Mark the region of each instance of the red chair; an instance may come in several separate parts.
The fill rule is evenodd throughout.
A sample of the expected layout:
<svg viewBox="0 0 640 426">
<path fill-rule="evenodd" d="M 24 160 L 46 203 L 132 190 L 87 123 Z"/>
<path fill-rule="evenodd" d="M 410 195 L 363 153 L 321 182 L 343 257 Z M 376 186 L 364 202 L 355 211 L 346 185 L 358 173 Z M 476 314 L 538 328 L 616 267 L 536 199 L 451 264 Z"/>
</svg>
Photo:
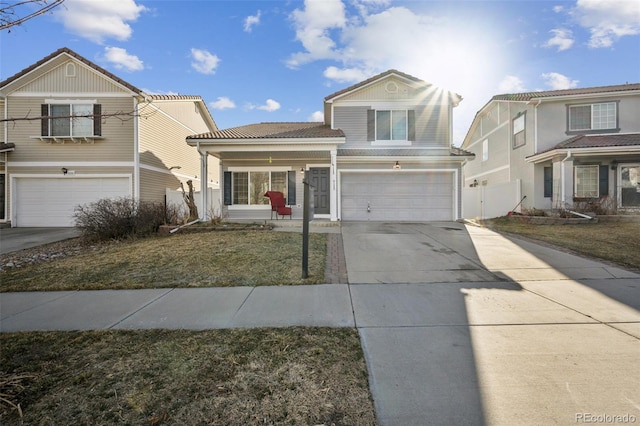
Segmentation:
<svg viewBox="0 0 640 426">
<path fill-rule="evenodd" d="M 263 196 L 270 198 L 271 210 L 271 219 L 273 219 L 273 212 L 276 212 L 276 220 L 278 219 L 278 215 L 281 215 L 284 219 L 284 216 L 289 215 L 292 219 L 292 208 L 286 206 L 286 202 L 283 193 L 278 191 L 267 191 Z"/>
</svg>

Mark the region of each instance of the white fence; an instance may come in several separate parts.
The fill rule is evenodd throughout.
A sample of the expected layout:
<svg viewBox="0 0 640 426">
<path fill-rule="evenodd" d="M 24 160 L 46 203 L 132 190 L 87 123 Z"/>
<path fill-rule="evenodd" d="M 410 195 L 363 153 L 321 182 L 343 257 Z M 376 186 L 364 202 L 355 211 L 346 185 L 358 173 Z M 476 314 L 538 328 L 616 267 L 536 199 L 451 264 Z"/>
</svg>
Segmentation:
<svg viewBox="0 0 640 426">
<path fill-rule="evenodd" d="M 521 199 L 521 190 L 520 179 L 513 182 L 508 182 L 487 186 L 467 187 L 463 188 L 463 217 L 469 219 L 477 218 L 482 219 L 504 216 L 511 210 L 520 211 L 520 207 L 516 208 Z"/>
<path fill-rule="evenodd" d="M 203 206 L 201 191 L 195 191 L 194 196 L 198 210 L 199 216 L 202 218 L 208 217 L 209 218 L 219 216 L 222 214 L 221 197 L 220 199 L 221 190 L 219 189 L 208 188 L 208 206 Z M 184 200 L 182 190 L 176 190 L 166 189 L 166 205 L 175 205 L 182 209 L 188 216 L 188 208 Z"/>
</svg>

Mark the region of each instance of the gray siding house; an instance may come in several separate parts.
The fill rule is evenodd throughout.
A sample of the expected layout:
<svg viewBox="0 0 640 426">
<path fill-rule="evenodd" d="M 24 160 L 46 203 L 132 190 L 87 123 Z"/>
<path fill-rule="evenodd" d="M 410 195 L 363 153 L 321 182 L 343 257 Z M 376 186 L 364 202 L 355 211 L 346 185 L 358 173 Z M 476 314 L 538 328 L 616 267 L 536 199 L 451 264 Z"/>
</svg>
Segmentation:
<svg viewBox="0 0 640 426">
<path fill-rule="evenodd" d="M 600 208 L 616 211 L 634 211 L 640 208 L 640 84 L 625 84 L 612 86 L 498 95 L 493 97 L 476 115 L 462 145 L 462 149 L 475 153 L 477 159 L 464 165 L 464 218 L 487 218 L 505 215 L 521 202 L 517 209 L 551 209 Z"/>
<path fill-rule="evenodd" d="M 459 95 L 443 90 L 407 74 L 394 70 L 390 70 L 327 96 L 324 100 L 324 123 L 259 123 L 187 137 L 188 144 L 220 160 L 223 186 L 220 202 L 222 214 L 229 218 L 269 219 L 270 213 L 269 200 L 262 195 L 268 190 L 284 192 L 294 218 L 302 218 L 303 180 L 306 173 L 314 189 L 315 217 L 333 221 L 343 220 L 362 221 L 446 221 L 461 218 L 461 167 L 474 155 L 452 147 L 451 124 L 452 110 L 462 100 Z"/>
</svg>

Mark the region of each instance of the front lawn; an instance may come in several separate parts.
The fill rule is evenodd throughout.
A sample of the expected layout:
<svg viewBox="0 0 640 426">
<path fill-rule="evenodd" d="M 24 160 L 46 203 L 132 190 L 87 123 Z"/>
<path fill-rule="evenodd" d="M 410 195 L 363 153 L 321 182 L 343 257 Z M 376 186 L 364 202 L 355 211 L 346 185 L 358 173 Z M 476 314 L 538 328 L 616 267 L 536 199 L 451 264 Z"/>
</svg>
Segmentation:
<svg viewBox="0 0 640 426">
<path fill-rule="evenodd" d="M 315 284 L 324 282 L 326 250 L 326 234 L 311 234 L 309 245 L 309 278 L 301 279 L 302 234 L 296 233 L 261 231 L 225 231 L 223 232 L 188 233 L 111 243 L 93 249 L 87 248 L 78 254 L 34 264 L 28 264 L 19 268 L 5 268 L 0 274 L 0 291 L 94 290 L 101 289 L 129 289 L 175 287 L 208 287 Z"/>
<path fill-rule="evenodd" d="M 376 424 L 372 399 L 368 389 L 367 372 L 356 329 L 289 328 L 285 329 L 218 330 L 196 332 L 156 330 L 135 331 L 56 332 L 0 333 L 0 424 L 95 425 L 114 424 L 161 425 L 284 425 L 372 425 Z"/>
<path fill-rule="evenodd" d="M 606 260 L 627 268 L 640 270 L 640 222 L 600 222 L 592 224 L 558 225 L 537 225 L 507 218 L 498 218 L 483 222 L 486 226 L 496 231 L 519 235 L 569 249 L 577 253 Z"/>
</svg>

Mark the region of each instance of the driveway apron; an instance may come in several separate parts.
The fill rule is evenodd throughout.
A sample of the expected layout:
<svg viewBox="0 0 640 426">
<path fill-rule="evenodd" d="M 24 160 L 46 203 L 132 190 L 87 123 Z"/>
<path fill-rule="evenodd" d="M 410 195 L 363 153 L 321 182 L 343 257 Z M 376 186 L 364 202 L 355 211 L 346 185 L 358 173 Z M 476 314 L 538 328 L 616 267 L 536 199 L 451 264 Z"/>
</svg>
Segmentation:
<svg viewBox="0 0 640 426">
<path fill-rule="evenodd" d="M 359 331 L 369 374 L 369 379 L 379 425 L 505 425 L 576 424 L 601 416 L 608 421 L 625 418 L 640 421 L 640 276 L 631 272 L 520 240 L 506 238 L 483 228 L 468 227 L 459 223 L 402 224 L 378 223 L 342 223 L 342 233 L 356 327 Z"/>
</svg>

